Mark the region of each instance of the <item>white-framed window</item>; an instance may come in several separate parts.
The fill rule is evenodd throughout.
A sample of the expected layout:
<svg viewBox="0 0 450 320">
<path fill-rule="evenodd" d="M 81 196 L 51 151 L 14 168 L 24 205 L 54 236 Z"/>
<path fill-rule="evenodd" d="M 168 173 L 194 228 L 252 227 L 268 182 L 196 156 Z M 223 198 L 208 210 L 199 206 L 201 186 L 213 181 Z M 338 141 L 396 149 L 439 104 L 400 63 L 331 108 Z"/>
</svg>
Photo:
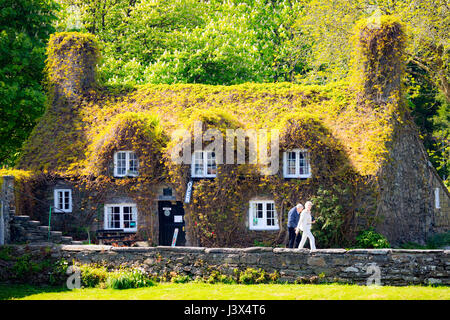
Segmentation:
<svg viewBox="0 0 450 320">
<path fill-rule="evenodd" d="M 283 153 L 283 174 L 285 178 L 311 178 L 310 155 L 308 150 L 302 149 L 294 149 L 292 150 L 288 150 Z"/>
<path fill-rule="evenodd" d="M 439 189 L 438 187 L 434 189 L 435 201 L 435 207 L 436 209 L 440 209 L 441 208 L 440 203 L 440 187 Z"/>
<path fill-rule="evenodd" d="M 54 189 L 54 204 L 55 212 L 72 212 L 72 190 L 70 189 Z"/>
<path fill-rule="evenodd" d="M 114 154 L 114 177 L 137 176 L 138 174 L 138 169 L 139 165 L 137 155 L 132 151 L 119 151 Z"/>
<path fill-rule="evenodd" d="M 255 200 L 249 202 L 249 230 L 278 230 L 279 228 L 277 215 L 274 200 Z"/>
<path fill-rule="evenodd" d="M 216 177 L 217 171 L 216 156 L 214 151 L 195 151 L 192 155 L 191 176 L 195 178 L 211 178 Z"/>
<path fill-rule="evenodd" d="M 121 229 L 125 232 L 137 232 L 137 209 L 136 204 L 109 204 L 104 206 L 104 215 L 105 213 L 104 222 L 104 229 L 109 230 L 114 230 Z"/>
</svg>

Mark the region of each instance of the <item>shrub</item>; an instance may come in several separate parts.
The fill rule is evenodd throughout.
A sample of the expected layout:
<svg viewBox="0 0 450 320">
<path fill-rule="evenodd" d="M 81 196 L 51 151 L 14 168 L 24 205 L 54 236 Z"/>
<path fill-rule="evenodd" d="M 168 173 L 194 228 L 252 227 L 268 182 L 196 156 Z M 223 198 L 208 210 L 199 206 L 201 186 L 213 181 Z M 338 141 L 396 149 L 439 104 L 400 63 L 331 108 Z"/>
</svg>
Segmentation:
<svg viewBox="0 0 450 320">
<path fill-rule="evenodd" d="M 435 249 L 447 246 L 450 246 L 450 231 L 449 231 L 445 233 L 436 234 L 427 239 L 427 248 L 431 249 Z"/>
<path fill-rule="evenodd" d="M 108 276 L 108 272 L 106 268 L 102 266 L 94 265 L 80 265 L 79 268 L 81 272 L 81 282 L 83 286 L 88 287 L 95 287 L 104 282 L 105 282 Z"/>
<path fill-rule="evenodd" d="M 413 242 L 408 242 L 401 244 L 399 247 L 402 249 L 427 249 L 427 247 L 425 245 L 421 245 L 417 243 Z"/>
<path fill-rule="evenodd" d="M 7 246 L 3 246 L 5 247 L 0 248 L 0 260 L 4 260 L 6 261 L 13 260 L 12 251 L 12 247 Z"/>
<path fill-rule="evenodd" d="M 345 221 L 348 219 L 346 211 L 342 203 L 349 197 L 349 189 L 340 188 L 339 186 L 334 186 L 331 190 L 324 189 L 323 187 L 319 187 L 317 193 L 312 200 L 314 204 L 314 215 L 317 223 L 313 226 L 314 230 L 313 231 L 318 246 L 323 247 L 340 247 L 348 243 L 346 239 Z"/>
<path fill-rule="evenodd" d="M 242 284 L 251 284 L 272 283 L 278 281 L 279 277 L 279 275 L 277 271 L 274 272 L 270 274 L 265 271 L 266 270 L 258 269 L 258 270 L 251 268 L 247 268 L 246 270 L 239 273 L 238 282 Z"/>
<path fill-rule="evenodd" d="M 357 242 L 356 241 L 356 246 L 359 248 L 387 248 L 391 247 L 387 239 L 382 235 L 378 233 L 372 228 L 369 229 L 364 231 L 359 234 L 356 238 Z"/>
<path fill-rule="evenodd" d="M 106 282 L 107 287 L 114 289 L 125 289 L 145 287 L 156 285 L 144 272 L 139 269 L 135 269 L 133 270 L 121 270 L 109 273 Z"/>
<path fill-rule="evenodd" d="M 192 280 L 190 276 L 186 275 L 178 275 L 176 276 L 171 278 L 171 282 L 174 283 L 186 283 Z"/>
<path fill-rule="evenodd" d="M 426 242 L 426 245 L 422 245 L 414 242 L 407 242 L 400 245 L 400 248 L 405 249 L 436 249 L 441 248 L 446 246 L 450 246 L 450 232 L 446 232 L 448 233 L 444 233 L 436 234 L 428 238 Z"/>
</svg>

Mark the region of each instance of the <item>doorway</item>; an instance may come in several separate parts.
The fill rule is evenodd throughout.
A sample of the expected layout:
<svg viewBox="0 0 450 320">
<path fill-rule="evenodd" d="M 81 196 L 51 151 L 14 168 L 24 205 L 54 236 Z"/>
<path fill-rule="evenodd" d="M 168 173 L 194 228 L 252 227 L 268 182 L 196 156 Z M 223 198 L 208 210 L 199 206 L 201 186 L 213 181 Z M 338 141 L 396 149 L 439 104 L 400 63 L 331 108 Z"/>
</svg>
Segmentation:
<svg viewBox="0 0 450 320">
<path fill-rule="evenodd" d="M 177 238 L 175 246 L 184 246 L 186 241 L 185 236 L 185 229 L 184 212 L 183 203 L 178 201 L 158 201 L 159 227 L 159 245 L 168 246 L 172 244 L 175 229 L 179 229 L 178 230 Z"/>
</svg>

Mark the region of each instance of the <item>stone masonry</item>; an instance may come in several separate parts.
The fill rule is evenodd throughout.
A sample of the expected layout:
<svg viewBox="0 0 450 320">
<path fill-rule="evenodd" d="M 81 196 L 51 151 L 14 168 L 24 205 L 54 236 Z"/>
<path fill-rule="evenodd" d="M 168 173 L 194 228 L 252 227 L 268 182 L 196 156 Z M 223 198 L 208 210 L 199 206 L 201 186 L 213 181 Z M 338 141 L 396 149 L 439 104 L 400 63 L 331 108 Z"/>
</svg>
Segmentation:
<svg viewBox="0 0 450 320">
<path fill-rule="evenodd" d="M 120 266 L 133 267 L 141 267 L 148 273 L 160 275 L 167 273 L 174 272 L 180 275 L 188 275 L 194 278 L 208 276 L 212 270 L 217 270 L 224 274 L 233 274 L 234 269 L 243 270 L 247 268 L 262 269 L 268 272 L 278 271 L 280 275 L 280 280 L 292 283 L 299 279 L 317 276 L 324 281 L 333 282 L 354 283 L 366 285 L 369 277 L 375 277 L 374 266 L 379 268 L 381 285 L 389 285 L 400 286 L 414 284 L 435 284 L 450 285 L 450 250 L 411 250 L 389 249 L 356 249 L 352 250 L 338 249 L 320 249 L 312 253 L 307 249 L 293 249 L 264 247 L 234 248 L 171 247 L 118 247 L 91 245 L 64 245 L 54 247 L 53 257 L 62 257 L 67 261 L 74 261 L 82 264 L 101 263 L 115 269 Z"/>
<path fill-rule="evenodd" d="M 40 221 L 35 221 L 29 219 L 31 217 L 22 215 L 23 216 L 12 216 L 11 227 L 11 242 L 18 243 L 27 243 L 34 242 L 32 243 L 47 242 L 61 243 L 68 244 L 72 244 L 72 237 L 68 236 L 63 236 L 61 231 L 52 231 L 51 229 L 49 233 L 49 227 L 41 225 Z"/>
</svg>

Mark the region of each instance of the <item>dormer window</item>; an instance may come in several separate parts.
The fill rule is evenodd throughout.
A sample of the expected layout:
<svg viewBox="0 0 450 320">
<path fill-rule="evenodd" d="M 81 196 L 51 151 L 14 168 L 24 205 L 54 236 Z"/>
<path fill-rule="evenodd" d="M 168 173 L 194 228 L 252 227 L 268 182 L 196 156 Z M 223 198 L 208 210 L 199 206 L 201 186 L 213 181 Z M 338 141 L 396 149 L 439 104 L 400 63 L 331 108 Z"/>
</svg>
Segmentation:
<svg viewBox="0 0 450 320">
<path fill-rule="evenodd" d="M 289 150 L 283 153 L 283 161 L 284 165 L 283 168 L 284 178 L 310 178 L 311 176 L 310 159 L 308 151 L 303 149 L 295 149 L 293 150 Z"/>
<path fill-rule="evenodd" d="M 139 167 L 137 155 L 132 151 L 119 151 L 114 154 L 114 177 L 137 176 L 138 174 L 138 165 Z"/>
<path fill-rule="evenodd" d="M 214 151 L 195 151 L 192 156 L 191 173 L 192 178 L 211 178 L 216 177 L 217 170 L 216 161 L 216 156 Z"/>
</svg>

